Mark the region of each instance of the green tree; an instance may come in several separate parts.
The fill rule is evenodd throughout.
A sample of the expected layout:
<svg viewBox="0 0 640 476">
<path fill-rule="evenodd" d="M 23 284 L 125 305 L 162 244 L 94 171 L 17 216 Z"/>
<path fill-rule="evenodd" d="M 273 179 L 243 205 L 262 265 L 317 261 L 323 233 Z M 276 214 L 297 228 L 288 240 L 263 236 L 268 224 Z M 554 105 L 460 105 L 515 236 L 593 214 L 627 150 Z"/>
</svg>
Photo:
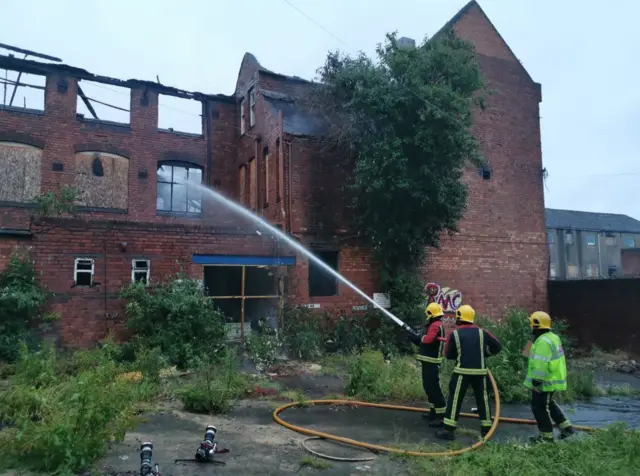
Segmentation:
<svg viewBox="0 0 640 476">
<path fill-rule="evenodd" d="M 313 102 L 320 107 L 331 124 L 330 139 L 349 149 L 354 172 L 347 186 L 352 198 L 353 221 L 359 233 L 372 247 L 375 258 L 382 264 L 383 280 L 389 285 L 401 271 L 414 269 L 424 256 L 426 247 L 438 245 L 441 232 L 455 232 L 466 206 L 467 190 L 461 179 L 464 167 L 471 162 L 479 164 L 481 159 L 477 142 L 469 130 L 475 105 L 481 105 L 483 81 L 472 45 L 458 38 L 452 33 L 446 33 L 435 40 L 425 41 L 416 48 L 398 47 L 395 34 L 387 35 L 385 43 L 377 46 L 377 61 L 362 53 L 353 57 L 336 52 L 329 54 L 323 67 L 319 69 L 321 85 L 313 92 Z M 407 276 L 400 279 L 406 287 Z"/>
</svg>

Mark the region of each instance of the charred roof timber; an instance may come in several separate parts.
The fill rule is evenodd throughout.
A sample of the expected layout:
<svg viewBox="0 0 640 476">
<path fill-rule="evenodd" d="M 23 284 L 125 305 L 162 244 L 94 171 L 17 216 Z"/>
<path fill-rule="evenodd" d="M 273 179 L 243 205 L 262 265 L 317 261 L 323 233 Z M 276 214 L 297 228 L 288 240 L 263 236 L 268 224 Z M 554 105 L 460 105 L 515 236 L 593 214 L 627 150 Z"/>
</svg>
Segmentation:
<svg viewBox="0 0 640 476">
<path fill-rule="evenodd" d="M 198 101 L 216 101 L 235 102 L 235 99 L 231 96 L 219 94 L 208 94 L 197 92 L 192 92 L 160 84 L 156 82 L 143 80 L 133 79 L 124 80 L 93 74 L 83 69 L 64 64 L 50 63 L 44 63 L 31 60 L 17 58 L 10 56 L 0 55 L 0 69 L 7 69 L 30 74 L 41 75 L 47 75 L 54 74 L 73 77 L 77 79 L 91 81 L 121 87 L 139 89 L 147 89 L 162 94 L 187 99 L 192 99 Z"/>
</svg>

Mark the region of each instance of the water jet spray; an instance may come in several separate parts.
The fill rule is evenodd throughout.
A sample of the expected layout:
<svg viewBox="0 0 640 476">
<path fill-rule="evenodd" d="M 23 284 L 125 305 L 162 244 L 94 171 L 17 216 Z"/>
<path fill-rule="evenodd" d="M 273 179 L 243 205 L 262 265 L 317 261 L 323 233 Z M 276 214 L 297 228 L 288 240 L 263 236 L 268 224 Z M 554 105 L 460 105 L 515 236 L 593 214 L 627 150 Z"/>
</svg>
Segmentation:
<svg viewBox="0 0 640 476">
<path fill-rule="evenodd" d="M 182 180 L 176 183 L 181 183 L 198 190 L 207 195 L 215 201 L 267 230 L 282 240 L 298 252 L 304 255 L 318 265 L 325 271 L 333 276 L 350 288 L 367 301 L 400 326 L 407 330 L 412 331 L 411 327 L 379 304 L 342 275 L 336 271 L 295 240 L 253 213 L 248 209 L 224 196 L 211 188 L 188 180 Z M 261 236 L 261 232 L 256 229 L 256 233 Z"/>
</svg>

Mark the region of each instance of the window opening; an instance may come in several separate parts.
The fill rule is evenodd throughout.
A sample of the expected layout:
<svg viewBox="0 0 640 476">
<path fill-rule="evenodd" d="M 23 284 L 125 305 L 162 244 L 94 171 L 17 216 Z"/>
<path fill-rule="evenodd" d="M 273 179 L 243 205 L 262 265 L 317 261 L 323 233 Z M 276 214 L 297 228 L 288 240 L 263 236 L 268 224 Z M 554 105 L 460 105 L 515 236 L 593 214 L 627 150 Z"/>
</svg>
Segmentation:
<svg viewBox="0 0 640 476">
<path fill-rule="evenodd" d="M 201 136 L 203 133 L 203 103 L 195 100 L 160 94 L 158 96 L 158 129 L 170 132 L 179 132 Z"/>
<path fill-rule="evenodd" d="M 317 297 L 334 296 L 338 294 L 338 284 L 337 279 L 322 267 L 311 260 L 309 262 L 309 280 L 308 285 L 310 297 Z M 338 265 L 339 251 L 318 251 L 313 253 L 334 270 L 338 271 Z"/>
<path fill-rule="evenodd" d="M 131 90 L 127 88 L 104 84 L 92 81 L 82 80 L 78 80 L 78 86 L 77 91 L 78 97 L 76 111 L 77 115 L 84 119 L 97 120 L 103 122 L 112 122 L 122 124 L 130 124 L 130 100 Z"/>
<path fill-rule="evenodd" d="M 278 287 L 277 267 L 259 266 L 235 266 L 213 265 L 204 267 L 204 284 L 206 293 L 229 320 L 228 325 L 228 337 L 233 338 L 243 338 L 252 331 L 257 330 L 260 322 L 268 322 L 273 328 L 277 327 L 276 319 L 278 314 L 280 295 Z"/>
<path fill-rule="evenodd" d="M 254 88 L 252 88 L 250 92 L 250 127 L 253 127 L 255 124 L 255 119 L 256 97 L 256 92 Z"/>
<path fill-rule="evenodd" d="M 132 279 L 132 283 L 141 282 L 145 284 L 149 284 L 150 274 L 150 260 L 137 260 L 133 259 L 132 262 L 132 272 L 131 277 Z"/>
<path fill-rule="evenodd" d="M 93 259 L 85 258 L 76 258 L 74 264 L 74 286 L 91 286 L 93 282 L 95 268 L 95 264 Z"/>
<path fill-rule="evenodd" d="M 159 166 L 157 174 L 157 210 L 163 212 L 175 214 L 198 215 L 202 214 L 202 196 L 199 190 L 187 186 L 186 181 L 202 184 L 202 169 L 196 166 L 165 164 Z"/>
</svg>

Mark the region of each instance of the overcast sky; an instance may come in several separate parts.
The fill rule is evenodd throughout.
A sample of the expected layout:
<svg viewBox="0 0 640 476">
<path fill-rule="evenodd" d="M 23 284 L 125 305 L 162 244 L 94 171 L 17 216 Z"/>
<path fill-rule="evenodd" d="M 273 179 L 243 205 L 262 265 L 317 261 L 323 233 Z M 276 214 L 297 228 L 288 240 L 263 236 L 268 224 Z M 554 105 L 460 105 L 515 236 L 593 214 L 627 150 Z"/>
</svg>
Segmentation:
<svg viewBox="0 0 640 476">
<path fill-rule="evenodd" d="M 60 57 L 64 62 L 96 73 L 121 78 L 156 80 L 157 75 L 163 84 L 210 93 L 232 94 L 243 53 L 252 52 L 264 66 L 274 71 L 312 79 L 328 50 L 363 51 L 371 54 L 386 32 L 397 30 L 400 35 L 420 39 L 434 33 L 464 5 L 467 0 L 288 0 L 314 21 L 305 17 L 284 0 L 56 0 L 1 0 L 2 20 L 0 42 Z M 589 3 L 577 0 L 481 0 L 482 7 L 535 80 L 542 84 L 543 101 L 541 105 L 543 160 L 549 174 L 546 184 L 546 207 L 628 214 L 640 220 L 640 99 L 639 76 L 640 40 L 635 31 L 640 10 L 640 2 L 628 0 Z M 197 103 L 162 100 L 160 110 L 160 126 L 188 130 L 199 124 Z M 128 92 L 82 84 L 87 96 L 128 108 Z M 16 99 L 17 105 L 33 106 L 38 102 L 37 93 L 20 91 Z M 125 113 L 96 107 L 99 117 L 117 120 Z M 79 111 L 88 114 L 82 104 Z"/>
</svg>

